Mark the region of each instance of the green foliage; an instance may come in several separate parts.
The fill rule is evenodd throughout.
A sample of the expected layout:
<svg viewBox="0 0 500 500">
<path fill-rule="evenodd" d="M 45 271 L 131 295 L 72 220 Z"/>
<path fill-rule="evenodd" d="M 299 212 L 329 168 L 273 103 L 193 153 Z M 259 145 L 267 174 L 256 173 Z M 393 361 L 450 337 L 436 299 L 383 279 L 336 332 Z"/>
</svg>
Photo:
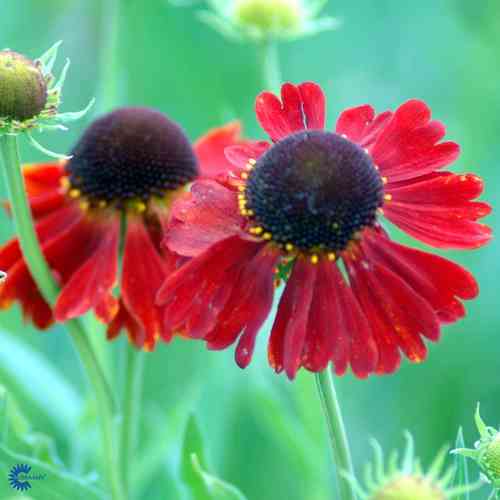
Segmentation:
<svg viewBox="0 0 500 500">
<path fill-rule="evenodd" d="M 455 461 L 454 465 L 455 469 L 455 476 L 452 485 L 455 488 L 459 488 L 465 485 L 469 484 L 469 480 L 468 465 L 467 461 L 465 457 L 457 454 L 455 456 Z M 455 448 L 464 448 L 463 430 L 461 426 L 458 431 L 455 443 Z M 456 497 L 457 500 L 469 500 L 470 496 L 470 491 L 465 491 Z"/>
<path fill-rule="evenodd" d="M 195 418 L 192 414 L 188 419 L 185 431 L 182 452 L 181 473 L 181 477 L 188 488 L 191 500 L 245 500 L 244 495 L 234 486 L 208 473 L 206 464 L 205 449 L 202 435 Z"/>
</svg>

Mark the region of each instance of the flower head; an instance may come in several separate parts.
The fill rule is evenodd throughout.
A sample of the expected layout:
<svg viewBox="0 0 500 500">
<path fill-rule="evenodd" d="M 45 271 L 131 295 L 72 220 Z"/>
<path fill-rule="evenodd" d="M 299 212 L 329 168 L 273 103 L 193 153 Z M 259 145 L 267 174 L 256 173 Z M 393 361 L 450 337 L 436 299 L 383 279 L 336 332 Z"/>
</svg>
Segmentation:
<svg viewBox="0 0 500 500">
<path fill-rule="evenodd" d="M 475 416 L 475 423 L 480 436 L 479 440 L 475 444 L 475 449 L 457 449 L 452 452 L 471 458 L 476 461 L 487 481 L 492 484 L 495 490 L 500 494 L 500 431 L 485 424 L 480 415 L 480 407 L 478 403 Z"/>
<path fill-rule="evenodd" d="M 18 240 L 13 239 L 0 248 L 0 268 L 7 270 L 7 278 L 0 286 L 0 307 L 5 308 L 15 300 L 20 302 L 25 315 L 39 328 L 47 328 L 55 320 L 64 321 L 92 310 L 108 325 L 108 335 L 113 338 L 124 327 L 135 344 L 151 350 L 159 337 L 169 340 L 173 332 L 163 329 L 161 310 L 154 305 L 155 294 L 164 280 L 184 259 L 160 247 L 161 235 L 166 224 L 171 203 L 198 174 L 198 161 L 189 142 L 181 128 L 161 113 L 147 108 L 121 108 L 100 118 L 90 125 L 73 149 L 70 160 L 52 164 L 25 165 L 23 173 L 37 233 L 45 256 L 62 289 L 53 312 L 38 291 L 22 256 Z M 123 248 L 120 289 L 116 292 L 120 248 Z"/>
<path fill-rule="evenodd" d="M 338 119 L 335 132 L 325 131 L 325 100 L 322 90 L 313 82 L 297 85 L 284 84 L 280 98 L 264 91 L 256 100 L 257 118 L 272 142 L 242 142 L 224 148 L 228 163 L 214 178 L 195 181 L 190 192 L 175 203 L 165 245 L 172 251 L 195 258 L 167 279 L 157 298 L 166 308 L 166 323 L 191 337 L 204 339 L 210 349 L 223 349 L 236 342 L 236 362 L 243 368 L 250 362 L 257 333 L 271 310 L 275 285 L 286 280 L 269 341 L 269 361 L 273 368 L 293 378 L 300 367 L 320 372 L 332 361 L 338 374 L 343 374 L 349 365 L 358 377 L 394 372 L 399 366 L 402 352 L 413 362 L 422 362 L 428 353 L 424 340 L 438 341 L 441 324 L 456 321 L 466 315 L 462 300 L 472 299 L 479 293 L 473 275 L 447 259 L 393 242 L 382 225 L 382 216 L 421 241 L 440 248 L 475 249 L 490 240 L 490 229 L 476 221 L 490 212 L 489 205 L 474 200 L 482 192 L 482 180 L 474 174 L 457 174 L 440 170 L 458 158 L 458 144 L 442 141 L 446 130 L 440 122 L 432 120 L 429 108 L 422 101 L 410 100 L 393 112 L 376 113 L 369 105 L 345 110 Z M 221 158 L 221 136 L 212 131 L 203 145 L 206 157 L 211 143 L 213 158 Z"/>
<path fill-rule="evenodd" d="M 257 42 L 273 39 L 297 39 L 323 31 L 337 28 L 339 24 L 336 19 L 329 17 L 318 17 L 326 2 L 322 0 L 210 0 L 212 10 L 200 12 L 200 18 L 210 26 L 224 36 L 237 41 L 249 40 Z"/>
<path fill-rule="evenodd" d="M 66 130 L 65 124 L 77 120 L 86 114 L 93 104 L 93 99 L 84 110 L 77 112 L 59 113 L 63 87 L 70 62 L 67 61 L 58 80 L 54 78 L 52 71 L 57 55 L 58 49 L 62 42 L 58 42 L 39 58 L 33 61 L 22 55 L 8 49 L 0 51 L 0 135 L 26 133 L 31 143 L 42 152 L 58 158 L 62 156 L 44 149 L 30 134 L 34 130 L 40 131 L 58 129 Z"/>
<path fill-rule="evenodd" d="M 455 471 L 453 467 L 443 470 L 447 449 L 443 448 L 436 457 L 427 472 L 423 470 L 418 459 L 414 457 L 414 441 L 410 434 L 406 433 L 407 446 L 400 464 L 397 450 L 392 454 L 386 467 L 384 463 L 383 451 L 377 441 L 372 442 L 375 453 L 375 464 L 368 464 L 365 471 L 366 491 L 353 476 L 348 478 L 362 500 L 446 500 L 458 497 L 477 488 L 478 484 L 473 485 L 451 486 Z"/>
</svg>

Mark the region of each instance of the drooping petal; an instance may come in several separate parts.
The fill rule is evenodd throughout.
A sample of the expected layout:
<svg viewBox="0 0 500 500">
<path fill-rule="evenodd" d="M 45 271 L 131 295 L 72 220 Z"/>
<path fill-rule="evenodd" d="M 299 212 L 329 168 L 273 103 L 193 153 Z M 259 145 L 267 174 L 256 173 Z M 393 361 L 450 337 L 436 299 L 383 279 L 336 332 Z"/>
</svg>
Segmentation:
<svg viewBox="0 0 500 500">
<path fill-rule="evenodd" d="M 117 313 L 109 324 L 107 330 L 107 340 L 113 340 L 118 337 L 122 329 L 126 329 L 130 342 L 140 348 L 144 346 L 146 338 L 146 333 L 139 323 L 130 315 L 122 300 L 120 299 Z"/>
<path fill-rule="evenodd" d="M 336 372 L 339 376 L 344 373 L 349 363 L 355 375 L 359 378 L 365 378 L 375 370 L 378 358 L 378 349 L 370 325 L 351 288 L 345 280 L 336 264 L 325 262 L 321 267 L 319 280 L 324 280 L 328 291 L 324 299 L 331 301 L 333 313 L 330 317 L 333 347 L 332 359 Z"/>
<path fill-rule="evenodd" d="M 163 284 L 157 294 L 157 303 L 165 307 L 164 314 L 164 320 L 167 329 L 183 330 L 185 334 L 199 338 L 204 338 L 213 325 L 207 324 L 201 332 L 198 328 L 194 334 L 191 330 L 186 331 L 189 313 L 200 309 L 211 318 L 212 324 L 216 319 L 218 314 L 228 300 L 240 267 L 244 266 L 258 251 L 259 244 L 243 240 L 237 236 L 232 236 L 211 246 L 169 276 Z"/>
<path fill-rule="evenodd" d="M 371 260 L 375 260 L 398 275 L 402 280 L 410 286 L 432 306 L 441 321 L 446 322 L 453 322 L 464 316 L 465 310 L 460 300 L 469 300 L 475 298 L 478 293 L 478 286 L 471 273 L 445 258 L 395 243 L 389 239 L 384 234 L 374 231 L 366 231 L 365 236 L 365 249 Z"/>
<path fill-rule="evenodd" d="M 163 243 L 172 251 L 185 256 L 193 256 L 202 252 L 215 242 L 236 234 L 241 234 L 246 221 L 238 210 L 236 193 L 215 181 L 207 180 L 201 180 L 194 183 L 189 194 L 178 199 L 172 206 L 170 224 Z"/>
<path fill-rule="evenodd" d="M 167 267 L 164 260 L 155 246 L 141 217 L 129 215 L 127 219 L 127 232 L 125 241 L 121 285 L 121 295 L 123 303 L 131 316 L 145 333 L 144 348 L 148 350 L 153 349 L 159 337 L 169 338 L 172 333 L 163 331 L 163 310 L 156 305 L 156 294 L 165 280 Z"/>
<path fill-rule="evenodd" d="M 115 284 L 118 265 L 118 248 L 120 229 L 120 218 L 112 216 L 106 223 L 102 222 L 101 236 L 93 253 L 70 278 L 63 288 L 55 306 L 54 313 L 57 321 L 66 321 L 84 314 L 91 309 L 95 309 L 104 322 L 109 323 L 118 310 L 118 302 L 112 295 L 112 289 Z"/>
<path fill-rule="evenodd" d="M 263 92 L 256 98 L 256 110 L 257 118 L 262 127 L 269 135 L 273 141 L 277 141 L 295 132 L 309 128 L 317 129 L 324 120 L 324 96 L 320 87 L 313 83 L 307 82 L 299 86 L 286 83 L 281 87 L 281 99 L 269 92 Z"/>
<path fill-rule="evenodd" d="M 241 135 L 242 127 L 240 122 L 236 121 L 228 124 L 222 127 L 212 129 L 206 134 L 197 140 L 194 146 L 195 152 L 199 162 L 201 177 L 215 178 L 219 175 L 222 175 L 234 169 L 234 166 L 229 162 L 224 153 L 225 148 L 230 146 L 251 144 L 251 142 L 243 139 Z"/>
<path fill-rule="evenodd" d="M 292 273 L 287 283 L 279 304 L 277 313 L 270 336 L 268 354 L 270 364 L 278 374 L 284 369 L 289 379 L 293 380 L 302 362 L 302 354 L 307 332 L 308 320 L 312 302 L 318 267 L 303 259 L 298 258 L 294 265 Z"/>
<path fill-rule="evenodd" d="M 440 330 L 438 318 L 436 313 L 428 302 L 416 291 L 402 279 L 388 268 L 376 262 L 370 261 L 361 251 L 358 256 L 345 258 L 349 277 L 354 291 L 362 306 L 369 321 L 379 349 L 379 364 L 377 369 L 378 373 L 391 373 L 398 368 L 400 360 L 399 349 L 413 362 L 421 362 L 426 356 L 427 350 L 421 336 L 434 340 L 438 340 Z"/>
<path fill-rule="evenodd" d="M 472 249 L 480 247 L 487 243 L 491 238 L 491 230 L 488 226 L 475 222 L 476 218 L 481 217 L 489 211 L 489 207 L 483 204 L 468 206 L 464 208 L 446 211 L 446 208 L 436 207 L 426 210 L 424 206 L 398 204 L 390 202 L 384 205 L 384 215 L 393 223 L 412 236 L 421 241 L 438 248 L 457 249 Z"/>
<path fill-rule="evenodd" d="M 98 226 L 90 221 L 83 213 L 69 206 L 43 219 L 36 227 L 41 244 L 42 251 L 57 281 L 64 285 L 79 268 L 92 254 L 95 248 L 97 239 L 102 235 Z M 49 326 L 53 320 L 50 312 L 50 323 L 48 320 L 50 308 L 43 300 L 32 278 L 26 263 L 22 257 L 16 258 L 16 254 L 19 250 L 18 245 L 12 242 L 7 245 L 6 251 L 3 255 L 11 264 L 8 268 L 8 277 L 0 286 L 0 308 L 6 308 L 15 300 L 20 301 L 25 318 L 31 318 L 37 326 Z"/>
</svg>

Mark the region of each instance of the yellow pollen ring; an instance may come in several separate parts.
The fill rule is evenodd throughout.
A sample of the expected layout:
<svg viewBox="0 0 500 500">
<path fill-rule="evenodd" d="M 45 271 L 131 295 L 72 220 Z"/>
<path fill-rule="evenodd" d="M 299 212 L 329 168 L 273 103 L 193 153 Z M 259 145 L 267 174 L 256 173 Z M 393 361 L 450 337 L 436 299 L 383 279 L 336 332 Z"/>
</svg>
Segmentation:
<svg viewBox="0 0 500 500">
<path fill-rule="evenodd" d="M 388 178 L 384 176 L 383 175 L 382 180 L 383 184 L 387 184 L 388 182 Z"/>
<path fill-rule="evenodd" d="M 390 194 L 385 194 L 384 196 L 384 200 L 387 201 L 391 201 L 392 199 L 392 195 Z"/>
<path fill-rule="evenodd" d="M 249 163 L 252 167 L 253 166 L 256 164 L 256 160 L 252 158 L 251 157 L 248 161 L 248 165 Z"/>
<path fill-rule="evenodd" d="M 259 235 L 260 234 L 263 232 L 263 228 L 259 226 L 255 227 L 251 227 L 249 230 L 250 233 L 253 234 Z"/>
<path fill-rule="evenodd" d="M 238 189 L 240 192 L 244 192 L 245 191 L 245 187 L 244 185 L 240 185 L 239 184 Z"/>
<path fill-rule="evenodd" d="M 332 262 L 336 260 L 336 254 L 333 252 L 329 252 L 327 255 L 329 261 L 333 261 Z"/>
<path fill-rule="evenodd" d="M 294 248 L 293 244 L 289 243 L 288 242 L 285 246 L 285 249 L 289 252 L 291 252 Z"/>
<path fill-rule="evenodd" d="M 69 194 L 70 197 L 72 198 L 76 198 L 80 197 L 81 193 L 81 191 L 77 189 L 70 189 Z"/>
<path fill-rule="evenodd" d="M 317 254 L 313 254 L 312 256 L 311 254 L 310 260 L 313 265 L 314 265 L 318 264 L 319 260 L 319 258 Z"/>
<path fill-rule="evenodd" d="M 101 208 L 105 208 L 107 206 L 107 202 L 104 200 L 102 200 L 98 202 L 98 207 Z"/>
<path fill-rule="evenodd" d="M 68 178 L 68 177 L 63 176 L 65 177 L 61 177 L 60 182 L 61 187 L 65 189 L 69 189 L 71 185 L 71 184 Z"/>
<path fill-rule="evenodd" d="M 271 240 L 272 238 L 272 234 L 269 232 L 265 232 L 262 236 L 263 239 L 266 240 Z"/>
<path fill-rule="evenodd" d="M 87 211 L 90 207 L 90 203 L 88 201 L 84 200 L 79 202 L 79 206 L 82 211 Z"/>
<path fill-rule="evenodd" d="M 245 180 L 249 179 L 248 178 L 248 173 L 246 172 L 242 172 L 240 175 L 241 178 Z"/>
</svg>

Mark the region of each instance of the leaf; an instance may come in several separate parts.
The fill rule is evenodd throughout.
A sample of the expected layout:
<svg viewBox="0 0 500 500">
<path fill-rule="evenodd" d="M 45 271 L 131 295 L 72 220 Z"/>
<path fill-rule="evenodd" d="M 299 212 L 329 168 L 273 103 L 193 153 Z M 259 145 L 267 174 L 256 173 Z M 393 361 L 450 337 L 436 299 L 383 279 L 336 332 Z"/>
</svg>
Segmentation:
<svg viewBox="0 0 500 500">
<path fill-rule="evenodd" d="M 192 466 L 197 475 L 201 478 L 210 495 L 214 500 L 246 500 L 246 497 L 234 486 L 204 471 L 196 454 L 194 452 L 191 456 L 191 460 Z"/>
<path fill-rule="evenodd" d="M 70 112 L 60 113 L 56 115 L 57 121 L 63 123 L 70 123 L 80 119 L 87 114 L 90 109 L 91 109 L 95 102 L 95 98 L 92 98 L 88 104 L 83 110 L 75 112 Z"/>
<path fill-rule="evenodd" d="M 459 454 L 455 454 L 455 475 L 452 483 L 454 488 L 465 486 L 469 484 L 468 466 L 467 459 L 465 456 Z M 461 449 L 465 448 L 462 426 L 458 431 L 455 446 L 456 449 Z M 471 494 L 467 491 L 456 496 L 456 500 L 469 500 Z"/>
<path fill-rule="evenodd" d="M 62 44 L 62 40 L 57 42 L 50 48 L 40 57 L 37 59 L 43 64 L 43 69 L 44 75 L 51 74 L 55 61 L 57 57 L 58 50 L 61 44 Z"/>
<path fill-rule="evenodd" d="M 246 500 L 246 497 L 234 486 L 206 472 L 206 465 L 204 447 L 202 435 L 195 418 L 192 414 L 188 420 L 185 431 L 184 438 L 181 461 L 181 476 L 188 488 L 190 492 L 192 500 Z"/>
<path fill-rule="evenodd" d="M 0 379 L 9 391 L 15 390 L 31 401 L 53 421 L 60 428 L 72 433 L 74 422 L 78 419 L 82 406 L 82 400 L 74 388 L 69 384 L 58 370 L 46 359 L 26 345 L 0 329 Z"/>
</svg>

